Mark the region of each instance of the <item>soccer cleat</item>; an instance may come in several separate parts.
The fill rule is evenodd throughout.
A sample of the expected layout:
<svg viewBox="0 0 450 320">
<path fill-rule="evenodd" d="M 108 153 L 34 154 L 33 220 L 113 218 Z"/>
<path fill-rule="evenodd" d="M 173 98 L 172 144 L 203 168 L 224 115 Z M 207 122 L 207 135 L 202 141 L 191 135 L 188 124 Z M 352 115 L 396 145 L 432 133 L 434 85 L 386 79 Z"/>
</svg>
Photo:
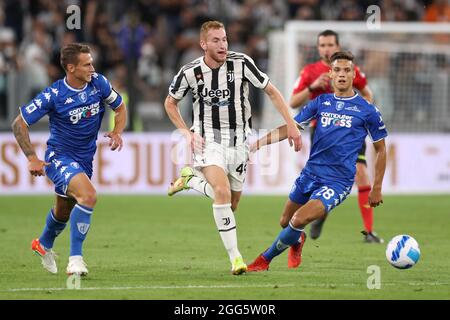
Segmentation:
<svg viewBox="0 0 450 320">
<path fill-rule="evenodd" d="M 81 276 L 86 276 L 88 273 L 87 265 L 84 261 L 82 256 L 70 256 L 69 258 L 69 262 L 66 270 L 66 274 L 69 275 L 73 275 L 73 274 Z"/>
<path fill-rule="evenodd" d="M 248 271 L 250 272 L 254 272 L 267 271 L 269 268 L 270 261 L 268 261 L 261 253 L 248 267 Z"/>
<path fill-rule="evenodd" d="M 369 243 L 384 243 L 384 240 L 381 238 L 374 232 L 361 231 L 361 232 L 364 236 L 364 242 Z"/>
<path fill-rule="evenodd" d="M 290 247 L 288 254 L 288 268 L 296 268 L 301 264 L 302 260 L 302 249 L 306 239 L 306 233 L 302 231 L 301 237 L 301 241 L 294 245 Z"/>
<path fill-rule="evenodd" d="M 319 238 L 323 227 L 324 221 L 325 223 L 326 218 L 318 218 L 311 223 L 310 232 L 310 238 L 314 240 Z"/>
<path fill-rule="evenodd" d="M 187 184 L 192 177 L 194 176 L 194 172 L 192 168 L 188 167 L 185 167 L 181 169 L 180 173 L 180 177 L 172 183 L 171 184 L 168 190 L 168 195 L 171 196 L 183 190 L 190 189 L 190 188 Z"/>
<path fill-rule="evenodd" d="M 52 249 L 47 249 L 43 247 L 40 243 L 39 239 L 38 238 L 33 240 L 31 244 L 31 248 L 37 255 L 41 257 L 41 261 L 44 268 L 48 271 L 53 274 L 57 274 L 57 269 L 56 260 L 55 262 L 56 255 Z"/>
<path fill-rule="evenodd" d="M 231 270 L 233 275 L 240 275 L 246 272 L 247 270 L 247 266 L 244 262 L 242 256 L 235 258 L 232 263 L 232 270 Z"/>
</svg>

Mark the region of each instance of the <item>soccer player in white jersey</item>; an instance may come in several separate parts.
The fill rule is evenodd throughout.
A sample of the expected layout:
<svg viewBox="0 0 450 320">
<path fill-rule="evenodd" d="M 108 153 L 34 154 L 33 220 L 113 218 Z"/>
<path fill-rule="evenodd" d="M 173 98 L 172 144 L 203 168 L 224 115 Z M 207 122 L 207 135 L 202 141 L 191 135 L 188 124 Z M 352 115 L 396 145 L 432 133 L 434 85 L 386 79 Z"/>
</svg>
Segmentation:
<svg viewBox="0 0 450 320">
<path fill-rule="evenodd" d="M 169 196 L 184 189 L 192 188 L 214 199 L 213 212 L 215 221 L 224 245 L 232 264 L 232 274 L 239 275 L 248 270 L 238 249 L 234 212 L 238 204 L 245 178 L 248 155 L 248 147 L 246 139 L 251 130 L 251 108 L 248 98 L 248 83 L 265 91 L 286 122 L 289 142 L 298 151 L 301 147 L 300 133 L 289 113 L 287 105 L 279 91 L 270 82 L 268 76 L 258 69 L 251 58 L 244 54 L 228 51 L 227 35 L 223 23 L 216 21 L 208 21 L 203 24 L 200 31 L 200 45 L 204 52 L 203 56 L 182 67 L 174 79 L 169 89 L 169 94 L 165 101 L 165 108 L 169 117 L 176 127 L 184 132 L 189 139 L 194 156 L 195 175 L 191 167 L 183 168 L 181 176 L 169 189 Z M 178 103 L 190 90 L 193 96 L 193 126 L 189 129 L 179 112 Z"/>
</svg>

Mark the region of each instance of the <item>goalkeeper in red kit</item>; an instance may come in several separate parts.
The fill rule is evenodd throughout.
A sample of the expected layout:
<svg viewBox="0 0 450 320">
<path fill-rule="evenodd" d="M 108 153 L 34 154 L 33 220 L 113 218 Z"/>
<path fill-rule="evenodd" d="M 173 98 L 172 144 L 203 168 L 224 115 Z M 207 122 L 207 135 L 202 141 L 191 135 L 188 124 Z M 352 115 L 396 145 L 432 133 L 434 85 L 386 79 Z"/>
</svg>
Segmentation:
<svg viewBox="0 0 450 320">
<path fill-rule="evenodd" d="M 335 52 L 340 51 L 339 41 L 339 37 L 337 33 L 331 30 L 325 30 L 318 35 L 317 44 L 320 60 L 314 63 L 306 65 L 302 70 L 299 77 L 296 82 L 290 101 L 291 108 L 299 108 L 305 105 L 307 101 L 315 98 L 320 95 L 333 92 L 329 75 L 330 67 L 330 58 Z M 368 174 L 365 153 L 366 146 L 365 142 L 357 158 L 355 182 L 358 188 L 358 198 L 359 206 L 364 224 L 364 241 L 370 243 L 381 243 L 385 242 L 373 231 L 373 209 L 368 203 L 368 199 L 371 189 Z M 373 103 L 373 96 L 372 92 L 367 84 L 367 80 L 364 74 L 355 65 L 355 78 L 353 82 L 353 87 L 359 91 L 360 95 L 370 103 Z M 310 233 L 311 239 L 317 239 L 321 233 L 325 218 L 315 220 L 311 225 Z M 313 141 L 316 122 L 311 123 L 311 141 Z"/>
</svg>

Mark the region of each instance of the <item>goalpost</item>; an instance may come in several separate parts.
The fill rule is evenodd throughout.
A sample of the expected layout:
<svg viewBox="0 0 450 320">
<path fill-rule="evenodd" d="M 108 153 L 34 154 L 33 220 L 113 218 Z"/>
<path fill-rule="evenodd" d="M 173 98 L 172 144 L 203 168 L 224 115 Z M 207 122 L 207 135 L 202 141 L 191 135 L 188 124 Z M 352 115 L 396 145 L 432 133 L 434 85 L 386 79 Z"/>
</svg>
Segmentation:
<svg viewBox="0 0 450 320">
<path fill-rule="evenodd" d="M 369 28 L 365 22 L 312 21 L 288 21 L 285 25 L 284 31 L 276 31 L 269 35 L 269 68 L 268 73 L 272 81 L 280 90 L 288 102 L 294 85 L 302 67 L 319 59 L 316 46 L 317 36 L 321 31 L 328 29 L 336 31 L 339 35 L 341 48 L 352 52 L 355 56 L 355 62 L 367 76 L 369 85 L 374 92 L 375 102 L 383 114 L 387 125 L 395 132 L 450 132 L 450 23 L 414 23 L 382 22 L 379 29 Z M 280 124 L 281 120 L 274 109 L 266 104 L 271 103 L 266 99 L 261 128 L 272 128 Z"/>
</svg>

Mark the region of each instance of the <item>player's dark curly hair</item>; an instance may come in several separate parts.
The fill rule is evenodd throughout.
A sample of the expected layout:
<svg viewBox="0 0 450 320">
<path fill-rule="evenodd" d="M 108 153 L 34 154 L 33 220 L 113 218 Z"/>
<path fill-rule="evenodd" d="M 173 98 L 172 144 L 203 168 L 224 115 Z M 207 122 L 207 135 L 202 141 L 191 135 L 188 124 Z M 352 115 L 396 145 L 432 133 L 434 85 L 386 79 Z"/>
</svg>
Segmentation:
<svg viewBox="0 0 450 320">
<path fill-rule="evenodd" d="M 66 72 L 67 70 L 67 66 L 68 64 L 72 64 L 77 65 L 79 60 L 79 54 L 82 53 L 90 53 L 91 51 L 90 47 L 88 45 L 77 43 L 71 43 L 61 48 L 60 55 L 60 63 L 62 67 Z"/>
<path fill-rule="evenodd" d="M 353 62 L 354 58 L 353 54 L 349 51 L 339 51 L 337 52 L 336 52 L 331 56 L 330 61 L 331 63 L 335 61 L 336 60 L 341 59 L 348 60 Z"/>
</svg>

